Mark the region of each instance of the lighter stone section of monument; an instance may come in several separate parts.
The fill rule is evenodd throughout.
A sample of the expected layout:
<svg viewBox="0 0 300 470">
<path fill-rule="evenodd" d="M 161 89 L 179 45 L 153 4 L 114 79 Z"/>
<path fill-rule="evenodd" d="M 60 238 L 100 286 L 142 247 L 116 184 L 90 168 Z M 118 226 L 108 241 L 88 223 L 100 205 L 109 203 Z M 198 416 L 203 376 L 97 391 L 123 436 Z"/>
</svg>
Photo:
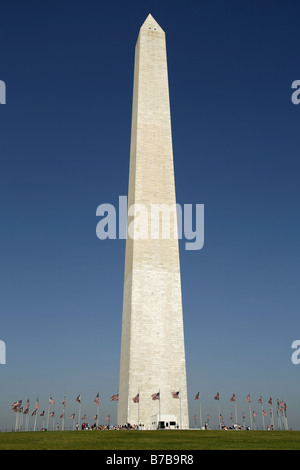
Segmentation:
<svg viewBox="0 0 300 470">
<path fill-rule="evenodd" d="M 181 288 L 179 253 L 177 233 L 171 234 L 170 239 L 151 239 L 149 219 L 149 237 L 145 239 L 133 239 L 127 236 L 125 264 L 120 372 L 118 414 L 118 424 L 141 422 L 146 428 L 151 427 L 155 414 L 158 422 L 160 416 L 175 415 L 178 426 L 182 428 L 189 427 Z M 167 204 L 171 206 L 176 203 L 174 176 L 168 79 L 165 33 L 150 14 L 140 29 L 135 51 L 135 60 L 128 199 L 128 208 L 135 204 L 142 204 L 150 210 L 150 204 Z M 150 395 L 160 392 L 160 400 L 153 401 Z M 128 226 L 135 223 L 135 218 L 128 216 Z M 172 392 L 179 392 L 180 399 L 172 398 Z M 133 398 L 139 393 L 139 404 L 133 402 Z M 170 225 L 174 226 L 174 219 Z"/>
</svg>

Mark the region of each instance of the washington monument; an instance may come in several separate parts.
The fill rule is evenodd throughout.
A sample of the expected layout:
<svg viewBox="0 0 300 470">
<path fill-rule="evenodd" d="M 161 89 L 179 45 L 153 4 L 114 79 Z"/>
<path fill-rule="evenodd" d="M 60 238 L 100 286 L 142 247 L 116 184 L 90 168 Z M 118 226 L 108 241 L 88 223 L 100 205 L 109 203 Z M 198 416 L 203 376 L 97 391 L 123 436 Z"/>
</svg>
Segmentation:
<svg viewBox="0 0 300 470">
<path fill-rule="evenodd" d="M 169 237 L 153 231 L 153 221 L 161 219 L 161 214 L 154 216 L 152 211 L 153 207 L 174 208 L 176 204 L 168 79 L 165 33 L 150 14 L 140 28 L 135 50 L 135 57 L 128 198 L 128 210 L 123 302 L 122 332 L 118 412 L 118 425 L 142 423 L 146 428 L 155 427 L 178 427 L 184 429 L 189 427 L 184 338 L 179 254 L 176 211 L 170 210 L 171 220 Z M 128 236 L 129 227 L 135 236 Z"/>
</svg>

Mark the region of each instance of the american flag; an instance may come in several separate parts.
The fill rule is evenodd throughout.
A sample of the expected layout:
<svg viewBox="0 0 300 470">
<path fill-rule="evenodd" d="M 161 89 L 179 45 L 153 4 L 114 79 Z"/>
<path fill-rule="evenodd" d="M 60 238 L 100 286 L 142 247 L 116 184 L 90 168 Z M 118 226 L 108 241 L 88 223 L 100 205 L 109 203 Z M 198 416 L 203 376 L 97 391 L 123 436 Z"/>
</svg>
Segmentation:
<svg viewBox="0 0 300 470">
<path fill-rule="evenodd" d="M 85 415 L 80 419 L 85 420 L 86 419 L 86 415 Z"/>
<path fill-rule="evenodd" d="M 268 401 L 268 404 L 272 405 L 272 398 L 270 397 Z"/>
<path fill-rule="evenodd" d="M 251 398 L 250 395 L 247 395 L 246 400 L 249 404 L 251 402 Z"/>
<path fill-rule="evenodd" d="M 99 393 L 97 393 L 96 398 L 95 396 L 94 402 L 96 406 L 99 406 Z"/>
<path fill-rule="evenodd" d="M 31 416 L 37 415 L 36 414 L 36 410 L 34 410 L 31 412 Z"/>
<path fill-rule="evenodd" d="M 257 415 L 257 414 L 254 410 L 253 412 L 253 417 L 256 417 Z"/>
<path fill-rule="evenodd" d="M 110 415 L 107 415 L 105 419 L 108 423 L 110 420 Z"/>
<path fill-rule="evenodd" d="M 53 399 L 51 398 L 53 397 L 49 397 L 49 404 L 54 405 L 55 403 Z"/>
<path fill-rule="evenodd" d="M 37 398 L 35 406 L 35 410 L 37 410 L 39 407 L 39 402 L 38 398 Z"/>
<path fill-rule="evenodd" d="M 26 403 L 25 410 L 25 412 L 28 411 L 29 407 L 29 397 Z"/>
<path fill-rule="evenodd" d="M 158 392 L 159 393 L 155 393 L 151 395 L 153 401 L 154 400 L 159 400 L 160 398 L 160 393 Z"/>
<path fill-rule="evenodd" d="M 43 412 L 39 415 L 42 417 L 45 415 L 45 411 L 41 411 Z"/>
<path fill-rule="evenodd" d="M 245 413 L 243 412 L 242 414 L 242 418 L 245 419 Z"/>
<path fill-rule="evenodd" d="M 98 416 L 97 414 L 92 418 L 95 420 L 97 420 Z"/>
<path fill-rule="evenodd" d="M 258 403 L 262 403 L 262 396 L 260 396 L 258 400 Z"/>
<path fill-rule="evenodd" d="M 117 394 L 113 395 L 112 395 L 110 399 L 112 401 L 118 401 L 119 399 L 119 395 Z"/>
<path fill-rule="evenodd" d="M 22 400 L 21 400 L 14 402 L 12 405 L 12 411 L 19 411 L 20 408 L 22 404 Z"/>
<path fill-rule="evenodd" d="M 54 411 L 49 414 L 50 417 L 54 417 L 55 412 Z"/>
<path fill-rule="evenodd" d="M 172 397 L 176 399 L 179 399 L 179 391 L 177 392 L 172 392 Z"/>
<path fill-rule="evenodd" d="M 65 396 L 62 403 L 63 407 L 64 409 L 65 407 Z"/>
<path fill-rule="evenodd" d="M 74 419 L 75 417 L 75 413 L 73 413 L 70 417 L 70 419 Z"/>
<path fill-rule="evenodd" d="M 76 399 L 77 402 L 81 403 L 81 395 L 79 394 Z"/>
<path fill-rule="evenodd" d="M 18 401 L 17 401 L 13 403 L 11 407 L 13 411 L 17 411 L 18 405 Z"/>
<path fill-rule="evenodd" d="M 64 417 L 64 413 L 61 413 L 60 416 L 60 418 L 63 418 Z"/>
<path fill-rule="evenodd" d="M 263 416 L 267 416 L 267 414 L 263 409 Z"/>
<path fill-rule="evenodd" d="M 134 403 L 139 403 L 139 393 L 132 399 Z"/>
<path fill-rule="evenodd" d="M 217 392 L 217 393 L 214 397 L 215 400 L 219 400 L 220 398 L 219 392 Z"/>
<path fill-rule="evenodd" d="M 198 392 L 195 397 L 195 401 L 196 400 L 200 399 L 200 392 Z"/>
<path fill-rule="evenodd" d="M 235 393 L 234 395 L 233 393 L 230 399 L 231 403 L 232 402 L 236 401 Z"/>
</svg>

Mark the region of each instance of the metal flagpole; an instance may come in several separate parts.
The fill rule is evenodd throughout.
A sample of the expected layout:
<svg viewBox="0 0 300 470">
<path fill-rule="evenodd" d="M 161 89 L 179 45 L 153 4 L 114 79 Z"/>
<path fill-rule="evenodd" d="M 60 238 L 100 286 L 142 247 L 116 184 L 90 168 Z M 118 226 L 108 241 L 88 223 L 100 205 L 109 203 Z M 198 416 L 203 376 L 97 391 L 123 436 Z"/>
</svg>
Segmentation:
<svg viewBox="0 0 300 470">
<path fill-rule="evenodd" d="M 65 393 L 64 395 L 63 406 L 63 410 L 62 425 L 62 431 L 64 431 L 65 419 Z"/>
<path fill-rule="evenodd" d="M 23 420 L 23 405 L 19 410 L 19 417 L 18 430 L 20 431 L 22 430 Z"/>
<path fill-rule="evenodd" d="M 281 424 L 280 409 L 280 403 L 278 398 L 277 401 L 277 416 L 278 426 L 281 431 Z"/>
<path fill-rule="evenodd" d="M 236 426 L 238 424 L 237 411 L 237 405 L 235 401 L 235 416 Z"/>
<path fill-rule="evenodd" d="M 279 410 L 278 405 L 276 409 L 277 417 L 277 426 L 280 431 L 281 429 L 281 425 L 280 421 Z"/>
<path fill-rule="evenodd" d="M 181 394 L 179 389 L 179 398 L 180 412 L 180 429 L 182 429 L 182 425 L 181 410 Z"/>
<path fill-rule="evenodd" d="M 96 406 L 96 417 L 97 415 L 96 424 L 98 430 L 99 422 L 99 417 L 100 403 L 99 392 L 98 392 L 94 401 Z"/>
<path fill-rule="evenodd" d="M 252 414 L 253 414 L 253 429 L 256 430 L 255 421 L 255 417 L 256 413 L 254 410 Z"/>
<path fill-rule="evenodd" d="M 159 429 L 161 418 L 160 420 L 161 410 L 161 405 L 160 401 L 161 403 L 161 399 L 160 388 L 159 390 L 159 420 L 158 427 Z"/>
<path fill-rule="evenodd" d="M 263 404 L 261 402 L 261 408 L 262 416 L 263 430 L 265 430 L 265 427 L 264 414 Z"/>
<path fill-rule="evenodd" d="M 37 415 L 37 410 L 35 410 L 35 414 L 34 427 L 34 431 L 36 431 L 36 427 Z"/>
<path fill-rule="evenodd" d="M 17 413 L 16 420 L 16 424 L 15 431 L 20 431 L 20 408 L 21 407 L 17 408 L 16 413 Z"/>
<path fill-rule="evenodd" d="M 138 431 L 140 429 L 139 416 L 139 405 L 140 401 L 139 392 L 139 388 L 138 391 L 138 424 L 137 422 L 138 426 Z"/>
<path fill-rule="evenodd" d="M 15 427 L 14 431 L 15 429 L 15 433 L 17 431 L 18 417 L 18 410 L 15 411 L 16 415 Z"/>
<path fill-rule="evenodd" d="M 195 397 L 195 400 L 199 400 L 199 412 L 200 416 L 199 425 L 199 429 L 203 428 L 202 427 L 202 413 L 201 400 L 200 391 L 198 391 Z M 196 421 L 195 424 L 196 426 Z"/>
<path fill-rule="evenodd" d="M 18 420 L 19 412 L 17 408 L 16 412 L 16 416 L 15 429 L 15 433 L 18 429 Z"/>
<path fill-rule="evenodd" d="M 252 418 L 251 403 L 251 398 L 249 393 L 246 398 L 246 400 L 249 404 L 249 408 L 250 420 L 250 428 L 252 431 Z"/>
<path fill-rule="evenodd" d="M 230 401 L 234 402 L 235 408 L 235 422 L 237 425 L 237 413 L 236 398 L 235 393 L 233 393 L 230 399 Z"/>
<path fill-rule="evenodd" d="M 137 409 L 137 429 L 139 429 L 139 388 L 138 390 L 138 394 L 134 397 L 132 398 L 133 402 L 133 403 L 138 404 Z"/>
<path fill-rule="evenodd" d="M 49 430 L 49 417 L 50 405 L 50 401 L 51 393 L 49 399 L 48 403 L 48 407 L 47 422 L 47 430 Z"/>
<path fill-rule="evenodd" d="M 273 426 L 273 431 L 275 427 L 274 419 L 273 408 L 272 399 L 273 398 L 269 397 L 268 403 L 271 407 L 269 411 L 271 416 L 271 426 Z"/>
<path fill-rule="evenodd" d="M 200 411 L 199 409 L 200 415 L 200 429 L 202 429 L 202 410 L 201 399 L 201 395 L 199 391 L 199 403 Z"/>
<path fill-rule="evenodd" d="M 81 429 L 81 391 L 78 397 L 77 396 L 77 400 L 79 403 L 79 414 L 78 418 L 79 430 Z"/>
<path fill-rule="evenodd" d="M 30 404 L 29 397 L 26 403 L 25 409 L 23 414 L 25 414 L 26 415 L 25 420 L 25 431 L 28 431 L 29 414 L 29 408 Z"/>
<path fill-rule="evenodd" d="M 288 408 L 285 402 L 284 404 L 284 408 L 285 418 L 286 426 L 286 430 L 288 430 L 288 425 L 287 412 Z"/>
<path fill-rule="evenodd" d="M 22 406 L 21 417 L 20 415 L 21 421 L 21 425 L 20 432 L 22 430 L 24 418 L 23 408 Z"/>
<path fill-rule="evenodd" d="M 48 407 L 48 411 L 47 424 L 47 431 L 49 428 L 49 418 L 50 404 L 53 405 L 55 404 L 54 400 L 52 398 L 51 393 L 49 397 Z"/>
<path fill-rule="evenodd" d="M 221 429 L 221 425 L 220 412 L 220 396 L 218 391 L 214 397 L 215 401 L 216 399 L 218 403 L 218 412 L 219 418 L 218 416 L 219 422 L 219 429 Z"/>
<path fill-rule="evenodd" d="M 269 411 L 271 422 L 271 428 L 272 430 L 272 426 L 274 430 L 273 421 L 273 413 L 271 408 L 270 407 Z"/>
<path fill-rule="evenodd" d="M 258 400 L 258 403 L 262 404 L 261 405 L 262 420 L 263 426 L 263 430 L 265 429 L 264 424 L 263 408 L 262 398 L 261 394 Z"/>
</svg>

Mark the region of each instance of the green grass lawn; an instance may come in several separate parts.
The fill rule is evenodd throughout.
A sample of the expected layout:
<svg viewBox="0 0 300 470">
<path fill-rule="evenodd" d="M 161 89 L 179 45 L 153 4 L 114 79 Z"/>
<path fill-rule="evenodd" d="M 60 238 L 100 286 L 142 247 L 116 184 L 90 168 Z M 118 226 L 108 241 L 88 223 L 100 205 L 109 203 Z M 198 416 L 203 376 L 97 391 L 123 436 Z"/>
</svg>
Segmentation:
<svg viewBox="0 0 300 470">
<path fill-rule="evenodd" d="M 110 431 L 58 431 L 36 432 L 0 432 L 0 450 L 129 450 L 248 450 L 300 450 L 300 431 L 209 431 L 189 430 L 183 431 L 179 430 L 169 431 Z"/>
</svg>

